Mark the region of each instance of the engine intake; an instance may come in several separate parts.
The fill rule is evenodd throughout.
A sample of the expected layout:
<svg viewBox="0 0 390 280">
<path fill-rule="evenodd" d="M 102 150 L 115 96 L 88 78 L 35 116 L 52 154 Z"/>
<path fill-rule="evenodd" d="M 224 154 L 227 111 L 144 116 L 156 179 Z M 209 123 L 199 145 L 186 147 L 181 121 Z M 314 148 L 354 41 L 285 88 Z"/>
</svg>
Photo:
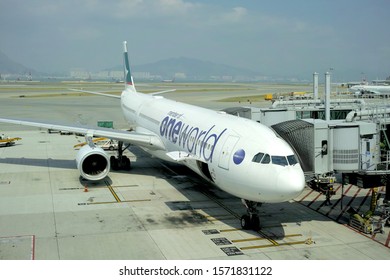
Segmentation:
<svg viewBox="0 0 390 280">
<path fill-rule="evenodd" d="M 93 148 L 88 145 L 86 145 L 81 148 L 77 154 L 76 159 L 77 167 L 82 177 L 88 180 L 95 181 L 100 180 L 106 177 L 110 170 L 110 161 L 108 156 L 102 148 L 94 146 Z"/>
</svg>

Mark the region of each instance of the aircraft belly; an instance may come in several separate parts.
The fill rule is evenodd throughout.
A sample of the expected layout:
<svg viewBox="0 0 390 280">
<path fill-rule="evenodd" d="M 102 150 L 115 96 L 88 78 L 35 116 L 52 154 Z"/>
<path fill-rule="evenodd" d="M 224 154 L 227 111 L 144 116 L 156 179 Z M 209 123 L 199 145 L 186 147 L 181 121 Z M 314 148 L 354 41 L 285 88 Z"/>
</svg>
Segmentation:
<svg viewBox="0 0 390 280">
<path fill-rule="evenodd" d="M 181 162 L 176 161 L 171 158 L 172 157 L 167 156 L 166 151 L 164 150 L 151 150 L 147 148 L 143 147 L 139 147 L 143 150 L 149 154 L 159 159 L 170 162 L 175 163 L 181 163 Z"/>
<path fill-rule="evenodd" d="M 269 176 L 269 174 L 278 174 L 278 168 L 275 169 L 273 165 L 265 165 L 261 166 L 255 166 L 255 168 L 251 168 L 247 166 L 241 167 L 232 167 L 228 170 L 221 168 L 217 168 L 215 174 L 216 179 L 215 183 L 223 190 L 235 196 L 252 201 L 263 202 L 281 202 L 286 200 L 279 191 L 275 181 L 267 178 L 274 178 L 278 176 Z"/>
</svg>

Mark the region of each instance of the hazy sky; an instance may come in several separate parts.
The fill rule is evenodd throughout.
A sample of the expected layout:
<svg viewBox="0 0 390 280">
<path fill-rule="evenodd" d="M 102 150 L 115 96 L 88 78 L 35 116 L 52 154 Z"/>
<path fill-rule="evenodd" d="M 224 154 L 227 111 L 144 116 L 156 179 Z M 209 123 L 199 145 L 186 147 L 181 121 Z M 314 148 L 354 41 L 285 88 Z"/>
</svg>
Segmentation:
<svg viewBox="0 0 390 280">
<path fill-rule="evenodd" d="M 310 78 L 316 70 L 321 75 L 332 67 L 336 80 L 359 80 L 364 75 L 369 79 L 384 78 L 390 75 L 390 0 L 304 0 L 284 1 L 238 0 L 111 0 L 0 0 L 0 50 L 14 60 L 39 71 L 54 72 L 79 67 L 95 71 L 122 64 L 122 41 L 127 39 L 131 63 L 135 65 L 153 62 L 163 59 L 182 56 L 231 65 L 258 71 L 266 75 L 293 76 Z"/>
</svg>

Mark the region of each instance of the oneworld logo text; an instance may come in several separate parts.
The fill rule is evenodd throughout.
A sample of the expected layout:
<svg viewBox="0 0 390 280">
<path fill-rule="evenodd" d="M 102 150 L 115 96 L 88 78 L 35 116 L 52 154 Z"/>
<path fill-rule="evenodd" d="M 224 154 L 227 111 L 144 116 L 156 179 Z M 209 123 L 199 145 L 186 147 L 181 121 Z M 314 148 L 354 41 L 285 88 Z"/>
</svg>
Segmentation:
<svg viewBox="0 0 390 280">
<path fill-rule="evenodd" d="M 227 130 L 226 128 L 220 132 L 215 132 L 215 125 L 213 125 L 209 128 L 205 130 L 200 129 L 199 127 L 193 126 L 186 124 L 179 119 L 182 115 L 171 111 L 160 123 L 160 135 L 165 138 L 171 142 L 180 146 L 185 149 L 188 153 L 196 155 L 203 158 L 207 163 L 208 161 L 212 162 L 214 151 L 217 144 L 220 138 L 225 132 Z"/>
</svg>

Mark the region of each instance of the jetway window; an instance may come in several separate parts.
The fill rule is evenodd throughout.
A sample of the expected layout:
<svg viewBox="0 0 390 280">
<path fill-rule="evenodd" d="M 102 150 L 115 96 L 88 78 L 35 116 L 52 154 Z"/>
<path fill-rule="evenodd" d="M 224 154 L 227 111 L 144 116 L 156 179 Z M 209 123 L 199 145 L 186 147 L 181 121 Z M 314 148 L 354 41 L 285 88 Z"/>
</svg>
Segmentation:
<svg viewBox="0 0 390 280">
<path fill-rule="evenodd" d="M 260 163 L 264 155 L 264 153 L 261 153 L 261 152 L 257 154 L 253 157 L 252 162 Z"/>
<path fill-rule="evenodd" d="M 289 165 L 288 164 L 286 157 L 282 156 L 272 156 L 272 163 L 278 165 L 285 166 Z"/>
<path fill-rule="evenodd" d="M 321 155 L 327 155 L 328 153 L 328 142 L 327 140 L 323 140 L 321 143 L 322 148 L 321 149 Z"/>
</svg>

